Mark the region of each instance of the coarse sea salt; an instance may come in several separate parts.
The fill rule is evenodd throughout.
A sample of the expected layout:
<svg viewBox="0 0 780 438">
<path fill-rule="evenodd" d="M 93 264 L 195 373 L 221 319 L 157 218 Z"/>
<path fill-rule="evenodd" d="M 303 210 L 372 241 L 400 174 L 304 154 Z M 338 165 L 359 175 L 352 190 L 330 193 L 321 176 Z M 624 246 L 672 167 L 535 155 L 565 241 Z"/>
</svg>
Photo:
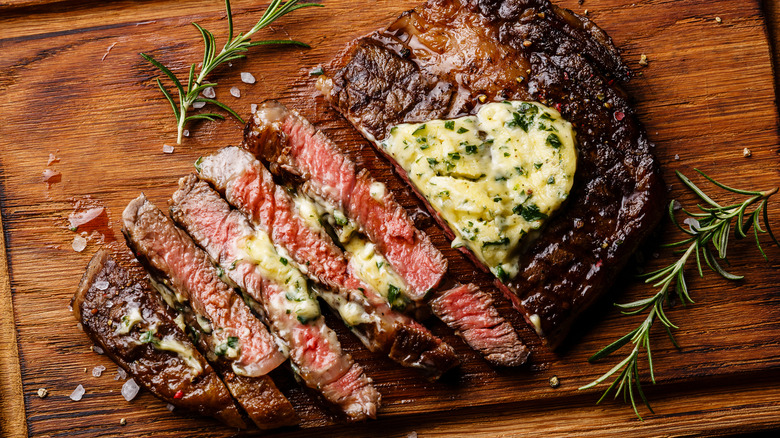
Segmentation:
<svg viewBox="0 0 780 438">
<path fill-rule="evenodd" d="M 125 382 L 122 387 L 121 392 L 122 396 L 124 397 L 126 401 L 130 401 L 134 399 L 139 392 L 140 388 L 134 380 L 135 379 L 131 378 Z"/>
<path fill-rule="evenodd" d="M 69 396 L 71 400 L 76 401 L 80 401 L 85 393 L 85 389 L 84 388 L 80 383 Z"/>
<path fill-rule="evenodd" d="M 235 86 L 230 89 L 230 94 L 235 97 L 238 98 L 240 98 L 241 94 L 240 90 L 236 87 Z"/>
<path fill-rule="evenodd" d="M 691 230 L 691 231 L 695 231 L 699 229 L 700 225 L 699 221 L 693 218 L 687 218 L 682 222 L 687 225 L 688 225 Z"/>
<path fill-rule="evenodd" d="M 108 281 L 103 280 L 99 280 L 98 282 L 97 280 L 94 284 L 97 289 L 102 291 L 106 290 L 109 286 L 109 285 Z"/>
<path fill-rule="evenodd" d="M 216 93 L 213 87 L 207 87 L 209 88 L 205 88 L 202 93 L 204 97 L 208 98 L 213 99 L 216 97 Z"/>
<path fill-rule="evenodd" d="M 175 405 L 168 403 L 166 407 L 169 411 L 174 411 L 175 407 Z"/>
<path fill-rule="evenodd" d="M 92 371 L 93 378 L 94 377 L 100 377 L 105 369 L 106 371 L 106 367 L 101 365 L 97 366 L 95 366 Z"/>
<path fill-rule="evenodd" d="M 174 146 L 166 144 L 164 144 L 163 147 L 163 153 L 170 154 L 172 154 L 173 153 L 175 149 Z"/>
<path fill-rule="evenodd" d="M 199 109 L 204 107 L 206 103 L 207 102 L 197 101 L 193 103 L 192 106 L 195 109 Z"/>
<path fill-rule="evenodd" d="M 104 350 L 99 346 L 95 345 L 93 347 L 93 351 L 98 354 L 100 355 L 104 354 Z"/>
<path fill-rule="evenodd" d="M 72 245 L 73 250 L 77 252 L 83 252 L 87 245 L 87 241 L 84 237 L 80 236 L 76 235 L 73 240 Z"/>
<path fill-rule="evenodd" d="M 257 111 L 258 105 L 256 104 L 252 104 L 251 103 L 250 108 L 251 113 L 255 113 Z"/>
<path fill-rule="evenodd" d="M 127 374 L 125 370 L 123 368 L 119 367 L 117 367 L 117 373 L 114 379 L 115 380 L 125 379 L 127 378 Z"/>
<path fill-rule="evenodd" d="M 241 78 L 242 82 L 249 84 L 254 84 L 256 81 L 255 77 L 250 73 L 248 72 L 241 72 Z"/>
</svg>

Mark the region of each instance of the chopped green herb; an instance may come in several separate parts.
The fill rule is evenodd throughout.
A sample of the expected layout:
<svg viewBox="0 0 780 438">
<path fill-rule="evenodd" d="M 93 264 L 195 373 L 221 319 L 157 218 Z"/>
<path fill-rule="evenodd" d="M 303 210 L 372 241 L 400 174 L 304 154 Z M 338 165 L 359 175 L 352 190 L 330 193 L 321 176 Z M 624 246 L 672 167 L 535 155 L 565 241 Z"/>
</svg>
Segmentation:
<svg viewBox="0 0 780 438">
<path fill-rule="evenodd" d="M 483 242 L 482 247 L 493 246 L 500 246 L 509 244 L 510 240 L 507 236 L 496 241 L 487 241 Z"/>
<path fill-rule="evenodd" d="M 478 148 L 476 145 L 472 145 L 466 144 L 465 146 L 465 150 L 467 154 L 472 154 L 476 153 Z"/>
<path fill-rule="evenodd" d="M 555 178 L 552 174 L 547 180 L 547 184 L 554 184 L 555 182 Z"/>
<path fill-rule="evenodd" d="M 427 158 L 427 160 L 430 166 L 432 167 L 438 164 L 438 160 L 437 160 L 434 158 Z"/>
<path fill-rule="evenodd" d="M 509 157 L 511 154 L 507 152 L 504 152 L 504 157 Z"/>
<path fill-rule="evenodd" d="M 450 130 L 454 130 L 455 122 L 451 120 L 449 121 L 445 121 L 444 126 L 446 129 Z"/>
<path fill-rule="evenodd" d="M 458 134 L 462 134 L 468 132 L 469 130 L 463 127 L 460 127 L 457 131 Z"/>
<path fill-rule="evenodd" d="M 541 118 L 539 119 L 547 120 L 551 122 L 555 121 L 554 120 L 554 119 L 549 113 L 545 112 L 543 112 L 539 117 Z"/>
<path fill-rule="evenodd" d="M 540 211 L 538 207 L 534 204 L 524 205 L 521 204 L 514 207 L 513 212 L 518 215 L 522 216 L 525 220 L 530 222 L 540 220 L 546 219 L 548 216 Z"/>
<path fill-rule="evenodd" d="M 384 261 L 378 261 L 380 262 L 376 262 L 376 265 L 377 269 L 381 269 L 384 265 Z"/>
<path fill-rule="evenodd" d="M 320 66 L 317 67 L 313 69 L 309 72 L 310 76 L 320 76 L 324 74 L 324 71 L 322 67 Z"/>
<path fill-rule="evenodd" d="M 394 303 L 399 296 L 400 292 L 399 288 L 391 284 L 388 287 L 388 292 L 387 299 L 390 304 Z"/>
<path fill-rule="evenodd" d="M 536 162 L 538 163 L 534 163 L 535 170 L 536 168 L 537 170 L 541 168 L 543 164 L 542 162 Z"/>
<path fill-rule="evenodd" d="M 203 159 L 202 155 L 201 157 L 198 158 L 194 164 L 194 166 L 197 172 L 199 173 L 202 171 L 201 167 Z"/>
<path fill-rule="evenodd" d="M 140 343 L 154 343 L 156 339 L 155 338 L 155 331 L 153 330 L 148 330 L 141 335 L 139 339 Z"/>
<path fill-rule="evenodd" d="M 459 153 L 457 152 L 451 152 L 453 153 L 448 153 L 449 158 L 453 160 L 458 160 L 461 158 Z"/>
<path fill-rule="evenodd" d="M 501 265 L 498 265 L 495 269 L 495 273 L 499 279 L 499 280 L 504 281 L 508 280 L 508 275 L 504 270 Z"/>
<path fill-rule="evenodd" d="M 390 134 L 393 135 L 396 133 L 398 128 L 395 126 L 390 129 Z"/>
<path fill-rule="evenodd" d="M 559 148 L 563 144 L 557 134 L 550 134 L 547 138 L 546 140 L 547 144 L 555 148 Z"/>
<path fill-rule="evenodd" d="M 286 258 L 282 257 L 280 257 L 280 261 L 284 266 L 288 265 L 288 260 Z"/>
<path fill-rule="evenodd" d="M 426 128 L 426 124 L 422 124 L 414 131 L 413 131 L 412 135 L 416 135 L 415 136 L 423 132 Z"/>
</svg>

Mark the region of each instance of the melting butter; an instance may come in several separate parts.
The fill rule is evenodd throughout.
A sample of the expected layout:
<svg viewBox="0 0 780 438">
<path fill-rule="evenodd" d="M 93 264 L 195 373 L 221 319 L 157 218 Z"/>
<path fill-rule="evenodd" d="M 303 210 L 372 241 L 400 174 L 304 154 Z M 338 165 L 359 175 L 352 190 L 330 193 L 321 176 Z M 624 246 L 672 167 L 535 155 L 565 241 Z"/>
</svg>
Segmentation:
<svg viewBox="0 0 780 438">
<path fill-rule="evenodd" d="M 456 236 L 452 247 L 466 246 L 502 280 L 514 277 L 519 271 L 520 250 L 525 237 L 539 229 L 547 218 L 561 206 L 571 191 L 577 157 L 574 128 L 556 110 L 534 102 L 509 101 L 484 105 L 476 115 L 450 120 L 435 120 L 414 124 L 402 124 L 391 128 L 381 147 L 405 169 L 410 180 L 448 224 Z"/>
<path fill-rule="evenodd" d="M 239 246 L 247 256 L 246 258 L 256 264 L 262 275 L 285 287 L 286 307 L 288 311 L 295 314 L 300 322 L 304 323 L 316 319 L 320 316 L 320 309 L 317 300 L 311 293 L 306 279 L 285 252 L 275 247 L 266 233 L 257 229 L 252 236 L 241 241 Z"/>
</svg>

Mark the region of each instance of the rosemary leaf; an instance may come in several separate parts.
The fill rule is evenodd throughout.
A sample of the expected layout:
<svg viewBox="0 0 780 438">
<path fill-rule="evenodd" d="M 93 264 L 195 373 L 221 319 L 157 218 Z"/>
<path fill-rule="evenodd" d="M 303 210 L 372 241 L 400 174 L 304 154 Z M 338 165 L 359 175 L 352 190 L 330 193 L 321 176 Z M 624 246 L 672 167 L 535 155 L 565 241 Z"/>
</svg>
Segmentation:
<svg viewBox="0 0 780 438">
<path fill-rule="evenodd" d="M 196 75 L 196 64 L 191 64 L 188 73 L 186 88 L 173 72 L 167 67 L 150 55 L 143 53 L 139 54 L 170 79 L 178 93 L 178 99 L 174 99 L 173 95 L 167 90 L 160 80 L 156 79 L 158 85 L 164 96 L 172 106 L 177 126 L 177 143 L 181 144 L 185 126 L 189 121 L 202 119 L 207 120 L 224 119 L 224 116 L 213 113 L 205 113 L 187 116 L 187 112 L 194 102 L 205 102 L 219 107 L 243 123 L 243 119 L 227 105 L 214 99 L 209 99 L 199 95 L 205 88 L 214 87 L 216 83 L 204 83 L 206 77 L 221 64 L 246 57 L 246 53 L 250 47 L 265 45 L 292 45 L 309 48 L 307 44 L 292 40 L 276 40 L 250 41 L 253 35 L 279 18 L 296 10 L 307 7 L 323 7 L 317 3 L 299 3 L 299 0 L 272 0 L 260 19 L 248 32 L 235 35 L 230 1 L 226 0 L 225 5 L 228 21 L 228 30 L 227 41 L 218 53 L 216 39 L 212 32 L 195 23 L 192 24 L 200 33 L 204 43 L 204 51 L 200 69 Z"/>
<path fill-rule="evenodd" d="M 589 362 L 600 360 L 614 353 L 629 343 L 633 345 L 631 352 L 621 361 L 600 377 L 578 389 L 585 390 L 598 385 L 613 376 L 618 375 L 600 397 L 598 404 L 610 393 L 614 393 L 615 397 L 622 394 L 624 401 L 630 403 L 636 416 L 642 421 L 636 402 L 634 390 L 651 413 L 652 409 L 642 389 L 640 380 L 640 350 L 645 350 L 651 383 L 656 383 L 650 343 L 650 330 L 655 321 L 659 321 L 667 333 L 672 344 L 679 349 L 672 330 L 678 328 L 665 314 L 664 307 L 669 305 L 671 297 L 669 293 L 672 284 L 679 300 L 683 305 L 693 304 L 685 278 L 685 268 L 689 259 L 694 252 L 699 275 L 704 276 L 701 260 L 714 272 L 728 280 L 735 281 L 745 277 L 724 270 L 718 259 L 726 261 L 732 227 L 737 238 L 745 238 L 752 227 L 756 245 L 763 257 L 769 259 L 760 244 L 759 233 L 767 233 L 779 248 L 780 244 L 771 231 L 768 216 L 768 199 L 778 192 L 778 188 L 762 192 L 732 188 L 715 180 L 700 170 L 694 169 L 717 187 L 729 192 L 750 197 L 740 203 L 722 206 L 714 200 L 680 172 L 676 172 L 681 181 L 709 206 L 697 205 L 701 213 L 693 213 L 682 208 L 684 214 L 698 221 L 698 226 L 683 227 L 675 218 L 674 201 L 669 204 L 668 211 L 672 223 L 681 231 L 690 237 L 661 247 L 674 247 L 687 246 L 677 261 L 667 266 L 643 275 L 645 282 L 660 290 L 653 296 L 624 304 L 615 304 L 624 315 L 635 315 L 649 310 L 643 322 L 636 328 L 600 350 L 589 358 Z M 760 216 L 763 216 L 765 230 L 760 227 Z M 757 204 L 752 212 L 747 210 Z"/>
</svg>

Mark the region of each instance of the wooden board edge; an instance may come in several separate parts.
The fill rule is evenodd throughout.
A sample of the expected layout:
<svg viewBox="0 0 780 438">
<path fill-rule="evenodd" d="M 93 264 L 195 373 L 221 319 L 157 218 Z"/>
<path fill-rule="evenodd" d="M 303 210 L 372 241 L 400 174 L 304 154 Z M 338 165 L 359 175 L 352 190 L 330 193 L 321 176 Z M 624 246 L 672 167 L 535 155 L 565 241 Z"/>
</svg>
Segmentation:
<svg viewBox="0 0 780 438">
<path fill-rule="evenodd" d="M 0 435 L 6 436 L 27 437 L 26 419 L 16 332 L 7 256 L 5 234 L 3 224 L 2 215 L 0 215 L 0 401 Z"/>
</svg>

